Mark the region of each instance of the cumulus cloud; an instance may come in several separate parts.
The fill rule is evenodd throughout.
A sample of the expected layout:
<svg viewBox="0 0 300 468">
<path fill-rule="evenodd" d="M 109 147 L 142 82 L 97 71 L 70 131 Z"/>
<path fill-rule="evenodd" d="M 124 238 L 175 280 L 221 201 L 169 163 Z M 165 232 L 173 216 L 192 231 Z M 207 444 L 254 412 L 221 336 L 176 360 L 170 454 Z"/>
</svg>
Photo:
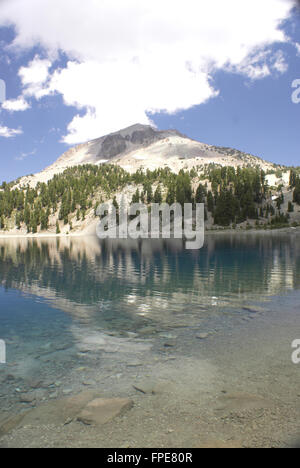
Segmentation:
<svg viewBox="0 0 300 468">
<path fill-rule="evenodd" d="M 20 49 L 42 45 L 49 56 L 49 61 L 37 57 L 19 72 L 25 94 L 39 99 L 48 94 L 60 93 L 63 97 L 65 104 L 75 106 L 80 111 L 69 124 L 65 142 L 71 144 L 94 138 L 137 122 L 151 123 L 151 114 L 158 112 L 174 113 L 205 102 L 218 94 L 213 85 L 212 76 L 216 70 L 221 69 L 243 74 L 251 79 L 260 79 L 275 72 L 283 73 L 286 69 L 283 53 L 273 52 L 273 44 L 289 41 L 279 26 L 290 14 L 292 3 L 286 0 L 212 0 L 208 1 L 190 0 L 144 0 L 100 0 L 27 0 L 25 10 L 22 0 L 11 0 L 2 6 L 0 23 L 15 25 L 17 34 L 11 47 Z M 57 55 L 62 51 L 69 59 L 65 68 L 49 71 L 53 60 Z"/>
<path fill-rule="evenodd" d="M 249 54 L 249 56 L 239 64 L 231 67 L 231 71 L 243 74 L 252 80 L 262 79 L 266 77 L 271 75 L 272 73 L 277 72 L 281 74 L 286 72 L 288 69 L 288 65 L 285 59 L 284 54 L 282 50 L 278 50 L 274 52 L 271 50 L 265 50 L 260 52 L 257 51 L 252 54 Z"/>
<path fill-rule="evenodd" d="M 2 108 L 8 111 L 13 112 L 21 112 L 26 110 L 30 108 L 30 104 L 25 100 L 23 96 L 18 97 L 20 98 L 15 99 L 7 100 L 2 104 Z"/>
<path fill-rule="evenodd" d="M 182 66 L 176 61 L 169 61 L 169 73 L 160 74 L 157 68 L 157 59 L 152 61 L 148 59 L 145 63 L 105 63 L 91 62 L 79 63 L 69 62 L 66 68 L 55 72 L 50 82 L 49 92 L 58 92 L 62 94 L 66 104 L 75 106 L 79 109 L 88 109 L 83 117 L 76 115 L 68 127 L 68 134 L 63 141 L 71 144 L 86 140 L 87 136 L 91 139 L 137 122 L 149 125 L 150 119 L 146 112 L 151 113 L 162 111 L 173 113 L 178 110 L 187 109 L 196 104 L 204 103 L 207 98 L 214 96 L 215 92 L 210 85 L 206 73 L 199 71 L 191 73 L 187 66 Z M 179 89 L 179 81 L 184 85 L 184 89 Z M 162 62 L 160 69 L 164 66 Z"/>
<path fill-rule="evenodd" d="M 22 134 L 24 132 L 20 129 L 12 129 L 5 126 L 1 126 L 0 124 L 0 137 L 9 138 L 13 138 L 18 135 Z"/>
<path fill-rule="evenodd" d="M 21 67 L 18 74 L 19 74 L 22 84 L 24 88 L 24 96 L 32 96 L 39 99 L 48 94 L 47 85 L 47 80 L 49 76 L 49 69 L 51 66 L 51 62 L 46 59 L 42 59 L 38 56 L 34 56 L 36 57 L 25 67 Z"/>
<path fill-rule="evenodd" d="M 272 66 L 276 70 L 280 73 L 285 73 L 288 69 L 288 65 L 284 56 L 284 55 L 283 51 L 279 50 L 274 55 L 274 62 Z"/>
</svg>

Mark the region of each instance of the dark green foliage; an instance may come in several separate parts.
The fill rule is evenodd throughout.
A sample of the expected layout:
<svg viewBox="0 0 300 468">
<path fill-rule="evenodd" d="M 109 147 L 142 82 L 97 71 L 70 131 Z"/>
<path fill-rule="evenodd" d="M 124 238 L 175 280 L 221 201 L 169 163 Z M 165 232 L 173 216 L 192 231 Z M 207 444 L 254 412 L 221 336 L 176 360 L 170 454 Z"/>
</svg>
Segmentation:
<svg viewBox="0 0 300 468">
<path fill-rule="evenodd" d="M 280 210 L 282 205 L 284 202 L 284 196 L 282 192 L 281 194 L 278 198 L 276 202 L 277 209 Z"/>
<path fill-rule="evenodd" d="M 146 194 L 146 199 L 148 204 L 153 202 L 153 194 L 152 185 L 149 183 L 148 183 L 144 185 L 144 190 Z"/>
<path fill-rule="evenodd" d="M 207 199 L 207 203 L 208 211 L 213 214 L 214 210 L 214 199 L 213 195 L 211 191 L 209 191 L 208 194 Z"/>
<path fill-rule="evenodd" d="M 283 227 L 288 226 L 289 222 L 289 214 L 283 215 L 285 214 L 281 213 L 280 214 L 271 219 L 271 226 L 274 227 Z"/>
<path fill-rule="evenodd" d="M 66 225 L 71 223 L 73 216 L 79 221 L 84 220 L 88 210 L 93 210 L 95 214 L 98 203 L 114 197 L 115 193 L 120 192 L 128 185 L 138 186 L 132 201 L 136 203 L 141 202 L 149 204 L 153 202 L 160 203 L 164 201 L 163 192 L 167 193 L 165 200 L 171 206 L 174 202 L 185 203 L 205 203 L 205 216 L 207 220 L 209 211 L 214 218 L 215 223 L 226 226 L 261 217 L 269 219 L 275 215 L 274 205 L 265 203 L 269 190 L 265 182 L 266 174 L 261 169 L 250 167 L 245 168 L 223 167 L 211 164 L 201 168 L 201 178 L 194 167 L 191 171 L 181 170 L 178 175 L 174 173 L 168 168 L 151 171 L 139 169 L 135 174 L 130 174 L 118 166 L 106 164 L 101 166 L 86 165 L 69 168 L 46 183 L 38 183 L 35 188 L 28 187 L 15 188 L 15 183 L 3 183 L 0 193 L 0 226 L 10 226 L 13 219 L 18 228 L 27 226 L 27 232 L 36 232 L 40 229 L 43 231 L 48 229 L 50 214 L 54 215 Z M 295 173 L 291 172 L 291 184 L 295 185 L 294 196 L 294 202 L 300 204 L 300 181 L 298 173 L 295 169 Z M 211 189 L 207 183 L 198 185 L 194 193 L 192 187 L 197 176 L 199 180 L 209 180 Z M 118 213 L 119 208 L 115 196 L 113 201 Z M 277 206 L 279 211 L 283 201 L 281 196 Z M 153 194 L 153 186 L 158 187 Z"/>
<path fill-rule="evenodd" d="M 119 210 L 119 205 L 115 196 L 113 200 L 113 205 L 118 213 Z"/>
<path fill-rule="evenodd" d="M 176 191 L 175 184 L 169 187 L 167 196 L 166 201 L 170 206 L 174 204 L 176 200 Z"/>
<path fill-rule="evenodd" d="M 295 170 L 291 170 L 290 173 L 290 178 L 289 183 L 290 187 L 294 188 L 296 186 L 297 178 L 297 172 Z"/>
<path fill-rule="evenodd" d="M 215 224 L 224 226 L 228 226 L 236 220 L 239 215 L 240 209 L 238 200 L 234 196 L 231 190 L 223 189 L 218 198 L 214 215 L 214 220 Z"/>
<path fill-rule="evenodd" d="M 132 198 L 132 202 L 133 204 L 141 202 L 140 201 L 140 193 L 138 188 Z"/>
<path fill-rule="evenodd" d="M 294 206 L 292 202 L 288 202 L 288 212 L 290 213 L 294 212 Z"/>
<path fill-rule="evenodd" d="M 200 184 L 197 189 L 195 197 L 195 202 L 198 203 L 205 203 L 205 199 L 207 195 L 207 191 L 205 187 L 201 184 Z"/>
<path fill-rule="evenodd" d="M 295 189 L 293 193 L 293 201 L 299 205 L 300 205 L 300 179 L 298 176 L 295 183 Z"/>
<path fill-rule="evenodd" d="M 184 203 L 191 203 L 192 201 L 192 194 L 191 179 L 188 173 L 185 173 L 182 169 L 177 176 L 176 191 L 176 201 L 182 205 L 183 207 Z"/>
<path fill-rule="evenodd" d="M 155 192 L 154 197 L 154 203 L 161 204 L 163 199 L 162 196 L 161 188 L 162 187 L 158 186 Z"/>
</svg>

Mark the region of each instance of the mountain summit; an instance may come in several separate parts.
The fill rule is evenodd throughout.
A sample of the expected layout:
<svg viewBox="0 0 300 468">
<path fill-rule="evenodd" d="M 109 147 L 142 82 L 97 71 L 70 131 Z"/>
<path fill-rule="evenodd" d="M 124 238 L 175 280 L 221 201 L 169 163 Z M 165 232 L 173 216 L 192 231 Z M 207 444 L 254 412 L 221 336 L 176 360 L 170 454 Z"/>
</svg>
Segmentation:
<svg viewBox="0 0 300 468">
<path fill-rule="evenodd" d="M 259 166 L 266 170 L 273 169 L 274 165 L 254 156 L 233 149 L 213 146 L 193 140 L 175 130 L 158 130 L 150 126 L 137 124 L 127 128 L 74 147 L 65 152 L 56 162 L 41 172 L 33 176 L 23 177 L 20 182 L 21 185 L 35 186 L 37 182 L 46 182 L 51 179 L 53 175 L 61 173 L 66 169 L 70 167 L 85 164 L 92 164 L 96 165 L 108 163 L 118 165 L 130 173 L 134 173 L 140 168 L 153 170 L 159 168 L 169 168 L 177 174 L 181 169 L 189 170 L 194 167 L 200 170 L 210 164 L 216 164 L 224 166 Z"/>
</svg>

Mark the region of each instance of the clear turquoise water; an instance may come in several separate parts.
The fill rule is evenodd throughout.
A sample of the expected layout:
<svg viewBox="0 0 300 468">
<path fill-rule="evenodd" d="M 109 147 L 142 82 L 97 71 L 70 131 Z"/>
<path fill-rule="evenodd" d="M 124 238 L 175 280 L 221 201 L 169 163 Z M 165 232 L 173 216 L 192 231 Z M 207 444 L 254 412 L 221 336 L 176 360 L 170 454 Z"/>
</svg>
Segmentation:
<svg viewBox="0 0 300 468">
<path fill-rule="evenodd" d="M 21 330 L 33 326 L 51 333 L 48 322 L 55 322 L 58 318 L 67 328 L 70 321 L 91 325 L 99 329 L 123 329 L 136 331 L 147 322 L 159 326 L 176 324 L 193 325 L 199 317 L 211 313 L 221 313 L 225 307 L 238 307 L 251 300 L 256 301 L 300 288 L 300 252 L 298 235 L 267 235 L 215 236 L 206 239 L 205 247 L 197 252 L 185 250 L 181 242 L 163 243 L 159 241 L 121 243 L 102 243 L 94 238 L 78 239 L 21 240 L 0 241 L 0 335 L 16 329 Z"/>
<path fill-rule="evenodd" d="M 150 241 L 121 243 L 102 243 L 96 238 L 76 239 L 0 240 L 0 338 L 7 342 L 7 366 L 1 366 L 0 370 L 5 377 L 12 374 L 9 381 L 0 379 L 0 398 L 2 393 L 6 406 L 15 404 L 15 389 L 30 390 L 30 379 L 41 379 L 46 389 L 41 398 L 46 400 L 54 389 L 53 383 L 67 375 L 70 370 L 83 366 L 92 369 L 101 366 L 101 353 L 115 353 L 124 343 L 126 358 L 136 356 L 152 336 L 163 333 L 165 340 L 177 330 L 199 329 L 202 333 L 217 326 L 232 326 L 232 318 L 249 316 L 248 306 L 254 303 L 264 304 L 269 298 L 300 290 L 300 259 L 299 236 L 295 234 L 214 235 L 207 238 L 204 248 L 199 251 L 187 251 L 181 242 Z M 114 354 L 114 372 L 118 373 L 117 354 Z M 74 387 L 74 376 L 69 384 Z"/>
</svg>

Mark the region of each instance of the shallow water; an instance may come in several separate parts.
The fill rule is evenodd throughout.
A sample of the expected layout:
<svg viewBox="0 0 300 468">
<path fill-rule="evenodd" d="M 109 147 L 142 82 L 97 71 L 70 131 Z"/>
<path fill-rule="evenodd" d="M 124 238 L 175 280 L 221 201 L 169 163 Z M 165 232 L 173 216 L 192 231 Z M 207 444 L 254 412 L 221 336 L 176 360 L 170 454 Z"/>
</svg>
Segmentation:
<svg viewBox="0 0 300 468">
<path fill-rule="evenodd" d="M 269 234 L 215 235 L 207 237 L 204 248 L 199 251 L 186 251 L 182 241 L 102 242 L 92 237 L 84 239 L 12 239 L 0 240 L 0 339 L 5 340 L 7 348 L 7 365 L 0 365 L 0 391 L 1 411 L 22 411 L 39 403 L 81 391 L 87 386 L 102 386 L 105 391 L 116 395 L 128 392 L 133 380 L 143 374 L 143 370 L 149 374 L 154 359 L 165 360 L 168 348 L 182 357 L 207 353 L 210 348 L 219 349 L 231 341 L 233 331 L 241 328 L 241 333 L 256 334 L 263 325 L 267 328 L 275 321 L 279 328 L 284 325 L 282 315 L 274 319 L 274 297 L 289 298 L 300 290 L 300 247 L 298 234 Z M 219 336 L 219 344 L 195 339 L 197 333 Z M 36 401 L 23 403 L 19 395 L 36 390 Z M 299 324 L 297 310 L 293 312 L 288 321 L 291 329 L 295 322 L 295 335 Z M 231 346 L 231 356 L 240 352 L 239 345 Z M 256 331 L 253 320 L 258 314 L 260 322 Z M 297 302 L 294 298 L 288 299 L 290 305 Z M 230 367 L 230 356 L 225 363 Z M 290 351 L 287 341 L 287 356 Z"/>
<path fill-rule="evenodd" d="M 205 247 L 198 251 L 186 251 L 181 241 L 107 242 L 103 243 L 92 237 L 84 239 L 10 240 L 0 242 L 0 331 L 0 337 L 8 343 L 8 357 L 15 352 L 15 346 L 9 346 L 10 340 L 15 343 L 19 352 L 27 354 L 27 348 L 32 351 L 50 343 L 77 343 L 81 335 L 91 332 L 118 333 L 130 332 L 144 335 L 145 328 L 154 332 L 186 327 L 200 327 L 205 331 L 205 327 L 232 314 L 243 313 L 243 306 L 256 301 L 264 301 L 270 297 L 300 289 L 300 249 L 297 235 L 267 235 L 213 236 L 206 239 Z"/>
</svg>

